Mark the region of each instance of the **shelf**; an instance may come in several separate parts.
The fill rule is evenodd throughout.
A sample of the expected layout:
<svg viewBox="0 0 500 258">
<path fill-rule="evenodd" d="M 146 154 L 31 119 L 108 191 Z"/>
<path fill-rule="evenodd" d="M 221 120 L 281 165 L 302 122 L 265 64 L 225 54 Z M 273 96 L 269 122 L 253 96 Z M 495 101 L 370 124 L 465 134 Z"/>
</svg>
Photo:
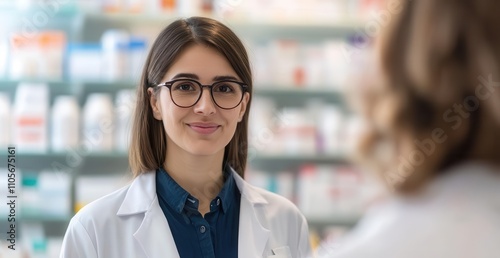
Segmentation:
<svg viewBox="0 0 500 258">
<path fill-rule="evenodd" d="M 255 94 L 264 95 L 269 95 L 279 97 L 291 97 L 299 95 L 304 96 L 305 95 L 309 97 L 321 97 L 325 95 L 336 96 L 341 95 L 342 92 L 331 87 L 326 85 L 314 87 L 295 87 L 285 86 L 267 85 L 255 87 L 255 85 L 253 89 Z"/>
<path fill-rule="evenodd" d="M 50 170 L 53 171 L 73 174 L 78 173 L 90 174 L 107 173 L 128 173 L 128 157 L 127 153 L 115 152 L 93 152 L 87 153 L 78 149 L 65 153 L 25 153 L 16 151 L 16 160 L 15 164 L 17 169 L 21 170 L 34 171 Z M 0 153 L 0 167 L 6 167 L 7 157 L 6 152 Z"/>
<path fill-rule="evenodd" d="M 314 101 L 320 100 L 323 101 L 337 104 L 342 107 L 344 106 L 343 93 L 340 91 L 327 86 L 315 87 L 308 87 L 300 88 L 296 87 L 276 86 L 270 85 L 268 86 L 264 86 L 254 87 L 254 96 L 267 97 L 277 100 L 280 107 L 295 106 L 302 106 L 309 101 L 313 100 Z"/>
<path fill-rule="evenodd" d="M 289 164 L 314 163 L 321 163 L 325 164 L 338 163 L 346 163 L 346 158 L 340 155 L 326 155 L 322 154 L 312 155 L 308 154 L 306 155 L 302 155 L 296 154 L 298 155 L 258 155 L 253 157 L 249 157 L 249 162 L 276 162 Z"/>
<path fill-rule="evenodd" d="M 14 79 L 0 78 L 0 89 L 5 88 L 14 87 L 21 83 L 44 83 L 50 85 L 51 89 L 65 88 L 72 87 L 75 85 L 83 85 L 91 90 L 98 90 L 103 87 L 111 89 L 133 88 L 137 86 L 133 79 L 120 81 L 108 80 L 103 79 L 101 80 L 96 79 L 94 80 L 70 80 L 45 78 L 30 78 Z"/>
<path fill-rule="evenodd" d="M 353 34 L 364 26 L 363 22 L 354 20 L 324 21 L 316 21 L 306 20 L 285 22 L 273 20 L 264 21 L 260 20 L 240 19 L 214 17 L 214 14 L 199 14 L 199 16 L 210 17 L 221 21 L 229 27 L 239 36 L 243 39 L 251 39 L 254 41 L 267 41 L 274 38 L 279 38 L 294 39 L 309 42 L 313 42 L 320 39 L 343 38 L 349 35 Z M 156 30 L 160 30 L 177 19 L 187 16 L 176 13 L 150 14 L 116 13 L 87 13 L 84 18 L 89 25 L 100 24 L 107 24 L 108 26 L 128 29 L 153 28 Z M 91 34 L 93 38 L 97 35 Z"/>
<path fill-rule="evenodd" d="M 34 222 L 53 223 L 68 223 L 71 218 L 70 216 L 60 216 L 40 215 L 35 215 L 31 214 L 33 215 L 26 215 L 16 216 L 16 221 L 17 223 L 30 222 Z M 1 214 L 0 216 L 3 218 L 7 218 L 7 214 Z M 5 220 L 1 222 L 3 223 L 7 223 L 7 221 Z"/>
<path fill-rule="evenodd" d="M 177 13 L 164 13 L 158 14 L 136 13 L 116 12 L 118 13 L 89 13 L 85 14 L 87 19 L 102 21 L 111 21 L 129 25 L 165 24 L 168 24 L 178 19 L 190 16 L 202 16 L 207 17 L 221 21 L 237 29 L 254 30 L 256 31 L 264 29 L 270 31 L 281 31 L 286 28 L 291 31 L 309 31 L 313 30 L 320 31 L 350 31 L 357 28 L 361 28 L 365 24 L 361 21 L 352 19 L 324 21 L 302 20 L 285 21 L 281 20 L 264 20 L 229 18 L 223 18 L 214 16 L 212 13 L 200 13 L 196 15 L 188 15 L 188 16 Z"/>
<path fill-rule="evenodd" d="M 310 164 L 323 165 L 347 165 L 348 163 L 347 159 L 342 156 L 334 155 L 320 155 L 322 154 L 314 155 L 262 155 L 252 156 L 250 152 L 248 159 L 248 163 L 252 169 L 262 170 L 273 173 L 271 172 L 289 171 L 296 171 L 296 169 L 304 165 Z"/>
<path fill-rule="evenodd" d="M 68 223 L 71 218 L 72 217 L 66 216 L 58 216 L 40 215 L 27 215 L 23 216 L 20 216 L 19 221 L 22 222 L 36 222 L 55 223 Z"/>
<path fill-rule="evenodd" d="M 17 148 L 15 156 L 18 157 L 29 159 L 43 158 L 44 159 L 62 159 L 75 154 L 79 154 L 84 157 L 90 159 L 113 159 L 120 158 L 118 159 L 127 158 L 128 153 L 122 152 L 93 152 L 85 153 L 63 152 L 20 152 Z M 7 154 L 4 150 L 0 154 L 2 158 L 7 156 Z"/>
<path fill-rule="evenodd" d="M 329 226 L 341 226 L 352 227 L 356 225 L 360 219 L 361 219 L 362 215 L 356 215 L 338 214 L 328 218 L 308 218 L 306 215 L 306 218 L 310 227 L 315 228 L 325 228 Z"/>
<path fill-rule="evenodd" d="M 338 21 L 324 22 L 298 21 L 292 22 L 266 21 L 262 22 L 258 21 L 238 21 L 224 20 L 224 22 L 238 34 L 246 38 L 249 37 L 253 39 L 267 40 L 271 38 L 284 38 L 301 40 L 306 41 L 316 41 L 319 39 L 327 39 L 332 38 L 345 37 L 356 32 L 356 30 L 363 27 L 362 22 L 350 21 Z"/>
</svg>

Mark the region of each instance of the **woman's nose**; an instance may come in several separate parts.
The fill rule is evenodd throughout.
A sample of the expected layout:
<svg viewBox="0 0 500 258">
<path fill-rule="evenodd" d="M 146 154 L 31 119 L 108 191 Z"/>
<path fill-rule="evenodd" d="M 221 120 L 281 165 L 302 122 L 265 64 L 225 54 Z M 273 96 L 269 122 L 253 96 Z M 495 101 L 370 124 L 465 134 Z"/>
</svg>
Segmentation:
<svg viewBox="0 0 500 258">
<path fill-rule="evenodd" d="M 212 99 L 210 89 L 204 88 L 202 91 L 201 97 L 194 107 L 194 112 L 198 114 L 209 115 L 214 114 L 216 111 L 216 106 Z"/>
</svg>

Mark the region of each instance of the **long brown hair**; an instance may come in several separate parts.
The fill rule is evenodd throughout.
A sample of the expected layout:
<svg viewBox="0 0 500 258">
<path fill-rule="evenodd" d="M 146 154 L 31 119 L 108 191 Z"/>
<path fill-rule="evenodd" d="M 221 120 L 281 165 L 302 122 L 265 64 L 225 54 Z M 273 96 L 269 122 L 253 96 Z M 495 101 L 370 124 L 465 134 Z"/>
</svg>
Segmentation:
<svg viewBox="0 0 500 258">
<path fill-rule="evenodd" d="M 134 176 L 157 169 L 164 163 L 166 156 L 166 135 L 162 122 L 154 119 L 152 109 L 149 102 L 148 88 L 158 84 L 181 52 L 187 47 L 193 44 L 201 44 L 213 48 L 225 56 L 232 67 L 242 81 L 247 85 L 250 96 L 242 121 L 238 123 L 235 134 L 225 149 L 223 165 L 230 165 L 239 175 L 243 176 L 247 159 L 248 141 L 247 130 L 252 91 L 252 76 L 248 56 L 245 48 L 240 40 L 233 31 L 223 24 L 213 19 L 201 17 L 192 17 L 175 21 L 169 25 L 161 32 L 154 42 L 146 60 L 137 94 L 137 102 L 133 120 L 129 158 L 130 166 Z"/>
<path fill-rule="evenodd" d="M 500 141 L 498 135 L 500 128 L 500 16 L 497 12 L 500 8 L 500 1 L 494 0 L 400 0 L 401 11 L 394 16 L 392 21 L 378 40 L 378 63 L 381 74 L 365 100 L 369 129 L 362 142 L 361 149 L 364 160 L 377 167 L 391 187 L 401 193 L 409 193 L 419 189 L 429 180 L 448 168 L 466 160 L 483 161 L 492 164 L 500 164 Z M 391 150 L 382 153 L 388 154 L 381 158 L 382 150 Z"/>
</svg>

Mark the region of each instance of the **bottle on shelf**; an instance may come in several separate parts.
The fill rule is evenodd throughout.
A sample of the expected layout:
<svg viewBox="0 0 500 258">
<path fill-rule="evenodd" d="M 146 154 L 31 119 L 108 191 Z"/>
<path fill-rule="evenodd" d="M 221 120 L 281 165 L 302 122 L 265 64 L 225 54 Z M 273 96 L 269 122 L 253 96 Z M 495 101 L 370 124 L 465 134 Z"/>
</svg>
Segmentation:
<svg viewBox="0 0 500 258">
<path fill-rule="evenodd" d="M 131 37 L 129 44 L 129 72 L 130 76 L 133 81 L 137 81 L 140 79 L 142 68 L 144 65 L 147 54 L 147 40 L 139 37 Z"/>
<path fill-rule="evenodd" d="M 125 89 L 127 90 L 121 90 L 117 93 L 115 101 L 115 116 L 116 128 L 115 135 L 115 149 L 120 152 L 126 152 L 128 149 L 130 141 L 131 123 L 131 118 L 134 110 L 135 98 L 135 90 Z"/>
<path fill-rule="evenodd" d="M 83 110 L 83 125 L 82 146 L 91 152 L 96 151 L 112 151 L 113 147 L 113 132 L 114 128 L 113 115 L 113 106 L 110 94 L 100 93 L 91 93 L 88 97 Z"/>
<path fill-rule="evenodd" d="M 72 43 L 68 45 L 67 58 L 67 65 L 66 69 L 67 77 L 71 80 L 88 80 L 92 81 L 94 80 L 98 81 L 102 79 L 103 68 L 102 61 L 102 49 L 101 44 L 97 43 Z"/>
<path fill-rule="evenodd" d="M 9 63 L 9 77 L 15 79 L 35 78 L 52 79 L 58 80 L 62 78 L 63 72 L 63 66 L 64 54 L 66 46 L 66 34 L 62 31 L 55 30 L 51 31 L 41 31 L 34 34 L 30 38 L 22 33 L 15 33 L 10 37 L 11 45 L 9 50 L 10 54 Z"/>
<path fill-rule="evenodd" d="M 61 152 L 77 148 L 79 143 L 80 135 L 80 109 L 74 96 L 57 96 L 52 109 L 51 118 L 51 147 L 54 152 Z"/>
<path fill-rule="evenodd" d="M 125 31 L 121 30 L 111 29 L 104 32 L 101 38 L 102 50 L 103 63 L 104 71 L 104 79 L 111 80 L 123 80 L 129 72 L 127 68 L 128 63 L 127 56 L 128 51 L 129 47 L 129 34 Z"/>
<path fill-rule="evenodd" d="M 48 143 L 47 135 L 49 91 L 47 85 L 43 83 L 20 83 L 17 88 L 13 113 L 14 115 L 12 132 L 13 136 L 13 142 L 16 146 L 19 152 L 46 152 Z"/>
</svg>

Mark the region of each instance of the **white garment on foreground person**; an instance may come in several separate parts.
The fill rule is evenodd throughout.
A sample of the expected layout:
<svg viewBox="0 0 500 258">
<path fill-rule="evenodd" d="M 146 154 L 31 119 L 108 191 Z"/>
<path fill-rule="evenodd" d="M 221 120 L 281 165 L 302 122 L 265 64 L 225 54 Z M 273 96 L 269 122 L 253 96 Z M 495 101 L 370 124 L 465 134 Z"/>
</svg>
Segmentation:
<svg viewBox="0 0 500 258">
<path fill-rule="evenodd" d="M 156 193 L 155 182 L 155 172 L 153 171 L 138 176 L 131 184 L 86 206 L 79 211 L 71 221 L 65 236 L 60 258 L 136 258 L 140 257 L 159 258 L 170 258 L 179 257 L 173 237 L 170 231 L 168 223 L 159 205 Z M 283 197 L 268 192 L 252 186 L 243 180 L 234 170 L 233 175 L 241 195 L 240 219 L 238 249 L 238 257 L 243 258 L 267 257 L 282 258 L 290 257 L 297 258 L 306 257 L 310 252 L 309 238 L 306 220 L 292 203 Z M 291 227 L 286 223 L 295 223 L 300 226 L 301 232 L 295 232 L 296 226 Z M 299 253 L 293 253 L 289 250 L 299 249 Z"/>
<path fill-rule="evenodd" d="M 346 239 L 330 249 L 330 253 L 325 257 L 348 258 L 393 258 L 500 258 L 500 174 L 484 164 L 474 163 L 467 163 L 454 167 L 425 187 L 423 193 L 413 198 L 397 197 L 380 207 L 368 213 L 358 226 Z"/>
</svg>

